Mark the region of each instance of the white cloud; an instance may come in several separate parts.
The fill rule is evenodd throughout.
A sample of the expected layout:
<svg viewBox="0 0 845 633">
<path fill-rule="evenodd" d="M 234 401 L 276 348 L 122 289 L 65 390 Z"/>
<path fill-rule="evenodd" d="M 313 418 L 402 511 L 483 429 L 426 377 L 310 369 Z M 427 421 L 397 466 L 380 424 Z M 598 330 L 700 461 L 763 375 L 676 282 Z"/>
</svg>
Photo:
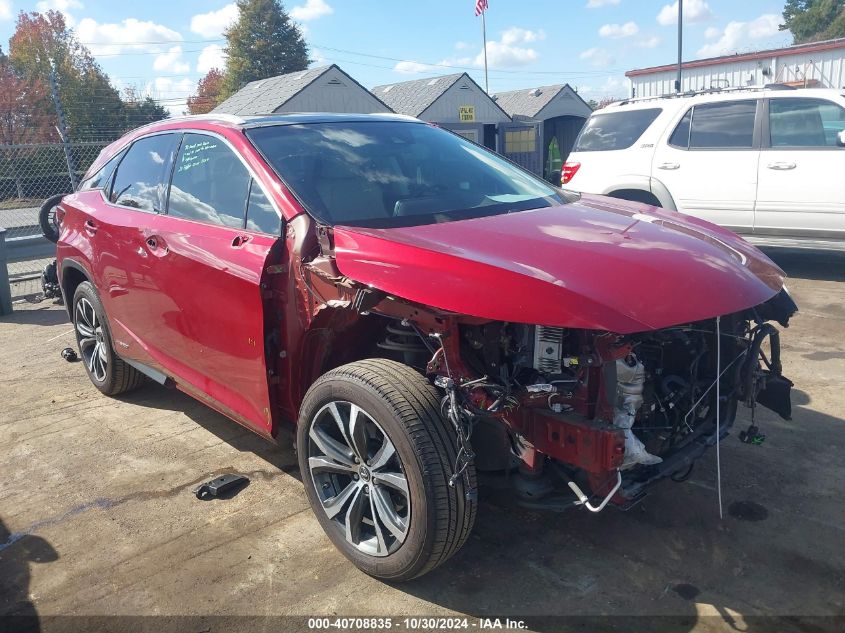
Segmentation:
<svg viewBox="0 0 845 633">
<path fill-rule="evenodd" d="M 651 49 L 655 48 L 660 45 L 661 41 L 662 41 L 660 37 L 656 36 L 650 36 L 652 37 L 647 37 L 637 42 L 636 45 L 641 48 Z"/>
<path fill-rule="evenodd" d="M 401 74 L 413 74 L 430 72 L 437 69 L 437 67 L 432 65 L 410 60 L 404 60 L 395 64 L 393 70 Z"/>
<path fill-rule="evenodd" d="M 603 84 L 599 86 L 581 86 L 578 91 L 581 96 L 587 98 L 594 98 L 597 100 L 610 97 L 618 98 L 623 97 L 628 93 L 628 83 L 625 77 L 618 77 L 612 76 L 607 78 Z"/>
<path fill-rule="evenodd" d="M 290 12 L 291 17 L 299 21 L 308 21 L 317 19 L 333 13 L 334 9 L 323 0 L 306 0 L 305 4 L 301 6 L 294 6 Z"/>
<path fill-rule="evenodd" d="M 238 19 L 238 9 L 236 3 L 231 3 L 218 10 L 202 14 L 195 15 L 191 18 L 190 29 L 193 32 L 208 38 L 218 37 L 233 23 Z"/>
<path fill-rule="evenodd" d="M 533 31 L 516 27 L 512 27 L 502 32 L 500 40 L 487 41 L 487 56 L 489 65 L 495 67 L 510 67 L 528 64 L 538 59 L 539 55 L 536 50 L 523 45 L 546 39 L 545 31 Z M 483 50 L 473 59 L 473 65 L 481 67 L 484 62 Z"/>
<path fill-rule="evenodd" d="M 588 0 L 586 7 L 588 9 L 594 9 L 601 8 L 609 6 L 617 6 L 620 4 L 620 0 Z"/>
<path fill-rule="evenodd" d="M 606 24 L 600 27 L 599 34 L 602 37 L 614 39 L 618 39 L 635 36 L 639 31 L 639 27 L 635 22 L 631 21 L 623 24 Z"/>
<path fill-rule="evenodd" d="M 179 116 L 185 113 L 187 108 L 187 97 L 196 92 L 196 82 L 187 78 L 179 80 L 167 77 L 157 77 L 151 82 L 145 85 L 145 95 L 157 100 L 161 101 L 163 106 L 169 111 L 172 116 Z"/>
<path fill-rule="evenodd" d="M 212 44 L 203 48 L 198 57 L 196 71 L 200 73 L 206 73 L 213 68 L 223 69 L 225 65 L 225 54 L 222 46 L 216 44 Z"/>
<path fill-rule="evenodd" d="M 78 24 L 76 31 L 80 41 L 85 43 L 95 56 L 104 55 L 112 55 L 131 50 L 140 50 L 150 52 L 165 52 L 167 48 L 160 43 L 180 42 L 183 38 L 179 33 L 165 26 L 149 21 L 141 21 L 134 18 L 128 18 L 119 23 L 99 23 L 90 18 L 84 18 Z"/>
<path fill-rule="evenodd" d="M 712 18 L 713 14 L 708 3 L 704 0 L 685 0 L 683 12 L 684 23 L 695 23 L 704 22 Z M 658 23 L 664 26 L 677 24 L 678 10 L 678 1 L 676 0 L 673 4 L 663 6 L 657 17 Z"/>
<path fill-rule="evenodd" d="M 0 20 L 10 20 L 13 15 L 11 0 L 0 0 Z"/>
<path fill-rule="evenodd" d="M 593 66 L 599 68 L 605 68 L 610 66 L 615 63 L 615 59 L 613 57 L 607 50 L 599 48 L 591 48 L 584 51 L 579 55 L 580 59 L 585 60 Z"/>
<path fill-rule="evenodd" d="M 470 46 L 469 44 L 463 41 L 457 41 L 454 46 L 456 50 L 464 50 L 471 47 Z"/>
<path fill-rule="evenodd" d="M 779 33 L 780 16 L 774 14 L 765 14 L 749 22 L 730 22 L 725 28 L 718 40 L 700 48 L 697 53 L 699 57 L 710 57 L 737 52 L 749 42 L 757 40 L 757 41 L 772 37 Z"/>
<path fill-rule="evenodd" d="M 170 48 L 167 52 L 157 55 L 153 64 L 153 69 L 160 72 L 165 71 L 169 71 L 175 74 L 181 74 L 189 72 L 191 66 L 181 58 L 182 54 L 182 47 L 177 45 Z"/>
<path fill-rule="evenodd" d="M 62 13 L 68 26 L 75 26 L 75 19 L 70 12 L 71 9 L 75 10 L 84 8 L 83 3 L 79 0 L 42 0 L 36 3 L 36 11 L 43 13 L 52 10 L 58 11 Z"/>
<path fill-rule="evenodd" d="M 722 33 L 722 30 L 716 27 L 711 26 L 705 30 L 704 35 L 706 39 L 714 39 L 720 37 Z"/>
</svg>

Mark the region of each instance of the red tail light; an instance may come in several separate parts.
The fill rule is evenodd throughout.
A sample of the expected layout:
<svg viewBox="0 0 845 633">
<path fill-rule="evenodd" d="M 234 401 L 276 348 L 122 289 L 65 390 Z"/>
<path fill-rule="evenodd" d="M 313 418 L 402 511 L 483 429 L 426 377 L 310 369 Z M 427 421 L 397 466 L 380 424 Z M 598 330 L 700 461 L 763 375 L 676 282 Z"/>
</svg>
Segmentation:
<svg viewBox="0 0 845 633">
<path fill-rule="evenodd" d="M 562 174 L 561 183 L 566 184 L 570 182 L 574 177 L 580 168 L 581 164 L 577 162 L 565 162 L 562 169 Z"/>
</svg>

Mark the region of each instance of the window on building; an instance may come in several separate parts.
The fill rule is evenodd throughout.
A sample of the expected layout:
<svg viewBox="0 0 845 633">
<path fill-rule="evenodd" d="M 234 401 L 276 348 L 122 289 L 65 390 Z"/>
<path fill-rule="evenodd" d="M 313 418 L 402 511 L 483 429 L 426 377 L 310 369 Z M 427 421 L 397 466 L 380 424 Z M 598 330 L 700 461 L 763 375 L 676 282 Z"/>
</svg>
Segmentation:
<svg viewBox="0 0 845 633">
<path fill-rule="evenodd" d="M 574 151 L 606 151 L 627 149 L 635 143 L 662 112 L 661 108 L 650 108 L 608 113 L 595 114 L 590 117 L 582 129 L 576 141 Z"/>
<path fill-rule="evenodd" d="M 536 148 L 536 136 L 534 128 L 528 128 L 521 130 L 510 130 L 505 132 L 505 153 L 525 153 L 534 152 Z"/>
<path fill-rule="evenodd" d="M 253 179 L 250 184 L 250 192 L 247 205 L 247 213 L 246 228 L 252 231 L 260 232 L 275 235 L 280 235 L 281 231 L 281 218 L 272 205 L 258 184 Z"/>
<path fill-rule="evenodd" d="M 693 109 L 689 137 L 689 149 L 739 149 L 752 148 L 757 104 L 756 100 L 733 101 L 696 105 Z"/>
<path fill-rule="evenodd" d="M 208 135 L 188 133 L 184 137 L 176 160 L 169 197 L 168 215 L 207 223 L 232 227 L 243 227 L 250 177 L 247 169 L 236 155 L 220 139 Z"/>
<path fill-rule="evenodd" d="M 116 204 L 152 212 L 158 212 L 164 209 L 166 185 L 173 154 L 180 137 L 176 134 L 161 134 L 140 139 L 133 144 L 118 165 L 109 199 Z"/>
<path fill-rule="evenodd" d="M 769 100 L 769 115 L 770 143 L 773 148 L 807 148 L 838 147 L 838 134 L 845 129 L 845 109 L 837 104 L 826 100 L 801 98 L 784 98 Z"/>
</svg>

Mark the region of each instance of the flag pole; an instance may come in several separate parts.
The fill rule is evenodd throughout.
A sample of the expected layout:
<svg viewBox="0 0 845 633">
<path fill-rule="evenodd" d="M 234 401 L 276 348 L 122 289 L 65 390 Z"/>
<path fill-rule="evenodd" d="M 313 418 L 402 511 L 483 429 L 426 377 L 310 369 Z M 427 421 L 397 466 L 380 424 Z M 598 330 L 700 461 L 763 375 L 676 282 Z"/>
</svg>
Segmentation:
<svg viewBox="0 0 845 633">
<path fill-rule="evenodd" d="M 486 34 L 486 10 L 481 11 L 482 23 L 483 44 L 484 62 L 485 86 L 485 91 L 489 96 L 488 62 L 487 64 Z"/>
</svg>

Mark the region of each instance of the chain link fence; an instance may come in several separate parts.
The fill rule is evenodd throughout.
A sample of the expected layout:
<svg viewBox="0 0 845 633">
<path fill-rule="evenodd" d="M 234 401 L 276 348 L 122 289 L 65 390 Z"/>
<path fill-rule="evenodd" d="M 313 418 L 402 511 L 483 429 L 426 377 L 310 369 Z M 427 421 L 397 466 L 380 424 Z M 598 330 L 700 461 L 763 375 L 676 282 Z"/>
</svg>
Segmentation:
<svg viewBox="0 0 845 633">
<path fill-rule="evenodd" d="M 12 299 L 34 295 L 40 292 L 40 274 L 45 266 L 53 257 L 44 258 L 45 250 L 50 251 L 38 237 L 42 235 L 38 216 L 40 207 L 44 200 L 56 194 L 72 192 L 73 187 L 64 146 L 60 143 L 44 144 L 0 145 L 0 227 L 5 228 L 5 249 Z M 70 157 L 77 182 L 109 141 L 97 142 L 79 142 L 70 144 Z"/>
</svg>

